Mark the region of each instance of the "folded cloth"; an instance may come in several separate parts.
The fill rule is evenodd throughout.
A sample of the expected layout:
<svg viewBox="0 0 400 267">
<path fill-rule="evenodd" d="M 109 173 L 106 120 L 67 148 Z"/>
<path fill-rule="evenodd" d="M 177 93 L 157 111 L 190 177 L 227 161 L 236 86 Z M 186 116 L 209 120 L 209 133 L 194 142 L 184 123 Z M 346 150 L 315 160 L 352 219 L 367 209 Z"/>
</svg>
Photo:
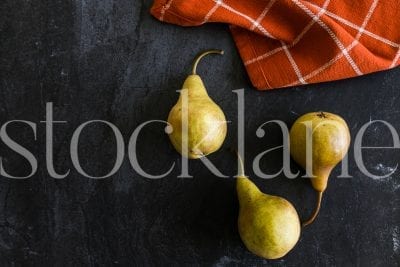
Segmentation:
<svg viewBox="0 0 400 267">
<path fill-rule="evenodd" d="M 261 90 L 328 81 L 352 77 L 395 67 L 400 64 L 400 0 L 362 0 L 358 1 L 346 0 L 315 0 L 309 1 L 299 0 L 155 0 L 151 10 L 152 15 L 162 21 L 184 26 L 193 26 L 211 22 L 230 23 L 233 36 L 242 59 L 252 82 L 255 87 Z"/>
</svg>

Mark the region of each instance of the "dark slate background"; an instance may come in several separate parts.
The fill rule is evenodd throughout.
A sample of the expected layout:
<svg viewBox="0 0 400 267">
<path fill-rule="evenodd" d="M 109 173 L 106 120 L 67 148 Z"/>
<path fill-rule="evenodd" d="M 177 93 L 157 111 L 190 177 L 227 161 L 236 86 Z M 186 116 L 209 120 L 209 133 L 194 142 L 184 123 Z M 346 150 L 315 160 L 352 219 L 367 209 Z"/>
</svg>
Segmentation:
<svg viewBox="0 0 400 267">
<path fill-rule="evenodd" d="M 2 0 L 0 4 L 0 123 L 16 119 L 33 121 L 38 124 L 36 142 L 30 128 L 22 124 L 11 125 L 8 129 L 10 136 L 34 153 L 39 163 L 38 173 L 27 180 L 0 179 L 0 266 L 25 266 L 174 265 L 201 265 L 214 266 L 237 265 L 298 266 L 400 266 L 400 183 L 399 172 L 386 179 L 374 179 L 364 176 L 357 167 L 351 150 L 349 156 L 349 169 L 352 179 L 339 179 L 340 168 L 335 169 L 323 202 L 323 208 L 316 222 L 304 230 L 297 246 L 282 260 L 266 261 L 254 256 L 245 249 L 239 238 L 236 225 L 238 207 L 233 178 L 215 178 L 200 161 L 190 161 L 192 179 L 178 179 L 180 158 L 170 144 L 161 124 L 154 124 L 146 128 L 139 137 L 138 158 L 144 170 L 156 174 L 164 173 L 174 162 L 178 165 L 168 177 L 158 180 L 143 179 L 131 168 L 127 157 L 117 175 L 104 180 L 91 180 L 77 173 L 70 160 L 69 145 L 73 130 L 87 120 L 100 119 L 110 121 L 119 127 L 127 143 L 130 135 L 139 124 L 152 119 L 165 119 L 178 96 L 177 92 L 189 71 L 192 59 L 200 50 L 218 47 L 226 51 L 225 57 L 209 57 L 198 69 L 213 99 L 222 107 L 231 123 L 223 149 L 208 158 L 223 172 L 232 177 L 236 170 L 235 157 L 226 149 L 235 145 L 237 140 L 237 97 L 231 90 L 245 88 L 246 114 L 246 160 L 251 162 L 258 153 L 281 144 L 280 130 L 275 126 L 268 127 L 264 138 L 256 137 L 256 130 L 262 123 L 274 119 L 283 120 L 290 126 L 299 115 L 312 111 L 323 110 L 338 113 L 348 121 L 353 138 L 362 125 L 372 120 L 386 120 L 400 131 L 400 68 L 359 78 L 329 83 L 265 92 L 257 92 L 251 86 L 226 25 L 213 24 L 195 28 L 183 28 L 160 23 L 149 15 L 151 0 L 75 0 Z M 87 173 L 99 176 L 109 172 L 115 158 L 115 142 L 111 130 L 102 125 L 92 125 L 85 130 L 80 141 L 81 164 Z M 288 180 L 282 175 L 272 180 L 263 180 L 253 176 L 253 180 L 267 193 L 283 196 L 292 201 L 302 218 L 306 218 L 313 208 L 315 196 L 307 179 Z M 55 126 L 54 155 L 57 172 L 64 173 L 71 168 L 68 178 L 57 180 L 48 176 L 45 164 L 45 130 L 44 125 L 46 101 L 54 103 L 54 119 L 68 121 Z M 387 173 L 400 162 L 398 150 L 365 150 L 366 167 L 377 176 Z M 27 161 L 1 143 L 0 150 L 4 168 L 13 175 L 28 175 L 31 169 Z M 364 144 L 372 146 L 391 146 L 392 142 L 388 129 L 375 123 L 367 132 Z M 270 173 L 281 169 L 281 152 L 263 158 L 261 169 Z M 247 174 L 252 174 L 250 163 Z"/>
</svg>

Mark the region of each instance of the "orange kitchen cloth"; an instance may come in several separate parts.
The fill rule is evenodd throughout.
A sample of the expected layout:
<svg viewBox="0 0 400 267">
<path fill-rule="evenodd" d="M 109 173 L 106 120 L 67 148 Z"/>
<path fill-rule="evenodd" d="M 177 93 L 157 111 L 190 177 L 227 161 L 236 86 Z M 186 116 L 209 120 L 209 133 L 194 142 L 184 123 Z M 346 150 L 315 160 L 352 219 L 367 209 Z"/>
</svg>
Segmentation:
<svg viewBox="0 0 400 267">
<path fill-rule="evenodd" d="M 309 1 L 297 0 L 155 0 L 151 10 L 152 15 L 161 21 L 184 26 L 195 26 L 210 22 L 230 23 L 233 36 L 242 59 L 252 82 L 255 87 L 262 90 L 335 80 L 358 76 L 369 73 L 392 68 L 400 64 L 400 0 L 315 0 Z"/>
</svg>

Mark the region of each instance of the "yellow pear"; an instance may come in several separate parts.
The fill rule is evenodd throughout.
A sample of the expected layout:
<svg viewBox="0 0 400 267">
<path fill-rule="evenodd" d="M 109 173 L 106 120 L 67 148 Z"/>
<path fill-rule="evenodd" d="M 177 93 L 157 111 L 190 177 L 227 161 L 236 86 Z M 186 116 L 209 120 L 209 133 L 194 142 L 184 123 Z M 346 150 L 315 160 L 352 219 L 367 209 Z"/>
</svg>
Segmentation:
<svg viewBox="0 0 400 267">
<path fill-rule="evenodd" d="M 200 76 L 196 74 L 197 65 L 204 56 L 211 54 L 223 54 L 222 50 L 210 50 L 201 54 L 195 59 L 193 67 L 192 74 L 188 76 L 183 85 L 178 102 L 175 105 L 171 110 L 168 117 L 168 122 L 172 128 L 172 132 L 168 135 L 171 141 L 176 150 L 184 156 L 193 159 L 200 158 L 214 152 L 220 148 L 225 139 L 227 131 L 227 125 L 225 115 L 221 109 L 209 96 Z"/>
<path fill-rule="evenodd" d="M 290 202 L 281 197 L 266 194 L 262 193 L 254 183 L 244 175 L 243 167 L 243 163 L 239 156 L 240 166 L 241 164 L 242 174 L 238 176 L 236 185 L 239 202 L 238 230 L 241 238 L 248 250 L 257 255 L 266 259 L 277 259 L 284 256 L 295 246 L 299 239 L 301 231 L 300 221 L 296 210 Z"/>
<path fill-rule="evenodd" d="M 322 199 L 323 192 L 326 190 L 330 174 L 333 169 L 345 156 L 349 148 L 351 138 L 348 126 L 343 118 L 335 114 L 324 112 L 312 112 L 304 115 L 297 119 L 290 130 L 290 150 L 292 157 L 298 164 L 309 172 L 312 171 L 313 176 L 311 180 L 313 188 L 318 192 L 317 206 L 310 219 L 303 223 L 303 227 L 313 222 L 319 211 Z"/>
</svg>

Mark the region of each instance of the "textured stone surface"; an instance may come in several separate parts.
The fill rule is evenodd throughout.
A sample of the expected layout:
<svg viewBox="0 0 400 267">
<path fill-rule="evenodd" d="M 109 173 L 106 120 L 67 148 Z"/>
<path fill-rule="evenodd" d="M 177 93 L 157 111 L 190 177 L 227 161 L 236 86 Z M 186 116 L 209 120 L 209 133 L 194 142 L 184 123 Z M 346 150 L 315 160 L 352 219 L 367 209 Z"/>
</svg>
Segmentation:
<svg viewBox="0 0 400 267">
<path fill-rule="evenodd" d="M 0 5 L 0 123 L 15 119 L 32 121 L 38 124 L 36 141 L 27 125 L 17 124 L 8 127 L 9 135 L 33 152 L 38 159 L 39 168 L 35 177 L 25 180 L 0 179 L 0 262 L 2 266 L 32 265 L 37 266 L 162 265 L 228 265 L 313 266 L 398 266 L 400 255 L 400 179 L 398 171 L 389 178 L 377 180 L 364 176 L 357 167 L 351 150 L 349 157 L 349 169 L 352 179 L 338 179 L 340 168 L 334 171 L 323 202 L 323 208 L 316 222 L 305 230 L 296 248 L 282 260 L 264 261 L 246 251 L 239 238 L 236 226 L 238 208 L 233 179 L 216 178 L 198 161 L 189 162 L 193 179 L 178 179 L 180 160 L 163 131 L 164 124 L 148 126 L 139 137 L 138 158 L 144 170 L 156 174 L 164 173 L 174 161 L 178 165 L 167 178 L 156 180 L 144 179 L 131 169 L 127 158 L 117 174 L 105 180 L 94 180 L 83 177 L 73 168 L 69 153 L 70 139 L 75 128 L 85 121 L 97 119 L 110 121 L 119 127 L 127 144 L 131 133 L 139 124 L 152 119 L 165 119 L 170 108 L 178 97 L 176 93 L 188 73 L 192 57 L 205 48 L 223 48 L 226 56 L 209 58 L 199 69 L 212 97 L 224 110 L 230 123 L 225 148 L 235 146 L 237 138 L 236 130 L 237 100 L 232 90 L 245 88 L 246 114 L 246 155 L 248 162 L 264 150 L 281 144 L 280 132 L 276 126 L 268 126 L 264 139 L 256 137 L 256 128 L 270 119 L 280 119 L 291 125 L 298 115 L 309 111 L 324 110 L 341 114 L 349 123 L 353 138 L 362 125 L 372 119 L 386 120 L 400 131 L 400 68 L 350 80 L 265 92 L 252 89 L 226 26 L 216 24 L 193 28 L 183 28 L 160 23 L 149 15 L 150 0 L 127 0 L 43 1 L 3 0 Z M 93 175 L 103 175 L 110 171 L 115 157 L 115 141 L 109 128 L 97 124 L 87 128 L 81 136 L 80 151 L 83 169 Z M 273 180 L 252 179 L 266 192 L 283 196 L 292 201 L 303 218 L 311 212 L 315 198 L 308 179 L 290 180 L 281 175 Z M 54 158 L 57 171 L 64 174 L 70 168 L 69 176 L 59 181 L 48 176 L 45 164 L 45 132 L 44 123 L 46 102 L 54 102 L 54 119 L 68 121 L 55 126 Z M 364 153 L 367 169 L 376 174 L 383 174 L 399 162 L 399 150 L 369 150 Z M 29 175 L 30 167 L 26 160 L 1 143 L 0 150 L 5 170 L 15 175 Z M 388 129 L 376 123 L 368 131 L 364 144 L 372 146 L 392 145 Z M 236 163 L 230 152 L 223 149 L 209 158 L 225 174 L 234 176 Z M 280 169 L 281 154 L 269 154 L 262 162 L 262 170 L 271 173 Z M 252 175 L 250 163 L 247 172 Z"/>
</svg>

